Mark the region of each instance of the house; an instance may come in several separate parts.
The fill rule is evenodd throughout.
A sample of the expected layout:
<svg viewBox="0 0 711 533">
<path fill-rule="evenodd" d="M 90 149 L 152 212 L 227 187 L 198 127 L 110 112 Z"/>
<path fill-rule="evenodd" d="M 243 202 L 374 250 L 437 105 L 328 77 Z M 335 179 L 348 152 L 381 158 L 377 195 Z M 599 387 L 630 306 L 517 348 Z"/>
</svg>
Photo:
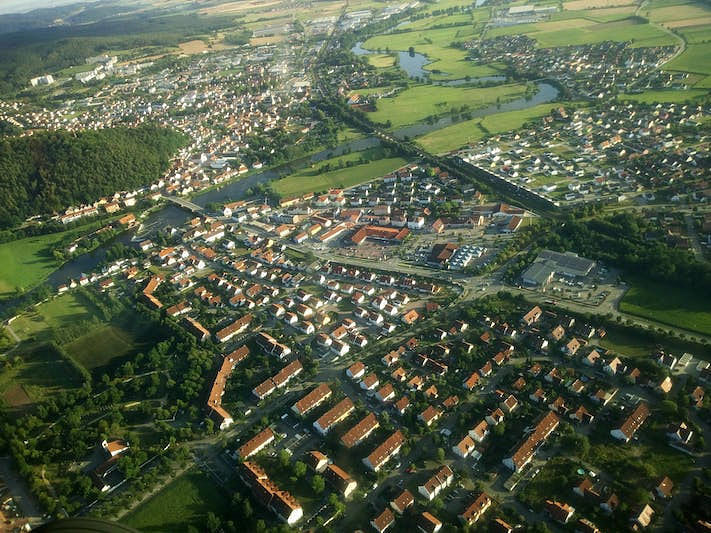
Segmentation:
<svg viewBox="0 0 711 533">
<path fill-rule="evenodd" d="M 576 338 L 572 338 L 567 344 L 563 346 L 562 350 L 566 355 L 571 356 L 575 355 L 580 348 L 582 344 Z"/>
<path fill-rule="evenodd" d="M 435 407 L 431 405 L 418 415 L 418 420 L 424 423 L 428 427 L 438 420 L 442 415 L 442 411 Z"/>
<path fill-rule="evenodd" d="M 395 523 L 395 516 L 390 509 L 386 508 L 377 516 L 370 521 L 370 525 L 374 528 L 377 533 L 383 533 Z"/>
<path fill-rule="evenodd" d="M 314 422 L 313 426 L 320 434 L 324 436 L 336 425 L 344 420 L 356 409 L 351 399 L 346 397 L 325 413 Z"/>
<path fill-rule="evenodd" d="M 371 412 L 341 436 L 341 441 L 346 448 L 351 448 L 361 443 L 374 431 L 379 427 L 379 423 L 374 413 Z"/>
<path fill-rule="evenodd" d="M 405 512 L 405 510 L 414 504 L 414 497 L 411 492 L 405 489 L 395 499 L 390 502 L 390 507 L 397 513 L 401 515 Z"/>
<path fill-rule="evenodd" d="M 418 529 L 423 533 L 437 533 L 442 527 L 442 522 L 429 512 L 425 511 L 418 516 L 417 521 L 417 525 Z"/>
<path fill-rule="evenodd" d="M 429 501 L 431 501 L 441 493 L 445 488 L 449 487 L 454 479 L 454 474 L 449 466 L 444 465 L 439 469 L 422 485 L 418 486 L 418 492 Z"/>
<path fill-rule="evenodd" d="M 694 433 L 688 426 L 685 422 L 679 422 L 681 423 L 672 424 L 667 428 L 666 433 L 667 438 L 674 442 L 684 444 L 688 444 L 690 441 Z"/>
<path fill-rule="evenodd" d="M 493 533 L 513 533 L 514 530 L 512 526 L 500 518 L 496 518 L 490 525 L 490 531 Z"/>
<path fill-rule="evenodd" d="M 670 376 L 666 376 L 656 387 L 658 391 L 664 394 L 668 394 L 671 390 L 673 386 L 673 383 Z"/>
<path fill-rule="evenodd" d="M 292 411 L 298 416 L 305 416 L 310 411 L 328 399 L 332 394 L 330 387 L 323 382 L 303 397 L 292 406 Z"/>
<path fill-rule="evenodd" d="M 391 458 L 399 452 L 405 440 L 401 432 L 398 430 L 392 434 L 362 461 L 366 467 L 376 472 L 380 470 Z"/>
<path fill-rule="evenodd" d="M 646 503 L 641 509 L 633 514 L 630 520 L 634 527 L 639 528 L 644 528 L 648 527 L 651 523 L 654 512 L 653 508 Z"/>
<path fill-rule="evenodd" d="M 511 456 L 503 459 L 503 464 L 515 472 L 520 472 L 530 461 L 538 448 L 559 425 L 559 419 L 557 415 L 550 410 L 538 423 L 534 429 L 524 441 Z"/>
<path fill-rule="evenodd" d="M 526 325 L 530 326 L 541 318 L 542 314 L 542 310 L 539 306 L 535 306 L 521 318 L 521 322 Z"/>
<path fill-rule="evenodd" d="M 504 421 L 505 416 L 503 411 L 499 408 L 492 410 L 487 416 L 486 414 L 485 420 L 489 425 L 494 426 Z"/>
<path fill-rule="evenodd" d="M 576 421 L 581 423 L 590 424 L 594 420 L 594 416 L 581 404 L 577 410 L 569 414 L 569 418 Z"/>
<path fill-rule="evenodd" d="M 374 390 L 379 384 L 379 379 L 376 374 L 370 373 L 362 379 L 360 383 L 360 387 L 365 390 Z"/>
<path fill-rule="evenodd" d="M 607 497 L 600 503 L 600 508 L 608 514 L 614 512 L 619 505 L 619 498 L 614 492 Z"/>
<path fill-rule="evenodd" d="M 499 404 L 502 410 L 507 414 L 512 413 L 518 406 L 518 401 L 515 396 L 510 395 Z"/>
<path fill-rule="evenodd" d="M 123 453 L 129 449 L 129 444 L 125 441 L 121 439 L 113 440 L 108 442 L 105 438 L 101 443 L 102 447 L 110 459 Z"/>
<path fill-rule="evenodd" d="M 218 331 L 215 335 L 218 342 L 223 343 L 228 341 L 237 335 L 245 331 L 251 322 L 253 317 L 251 314 L 247 314 L 233 322 L 224 328 Z"/>
<path fill-rule="evenodd" d="M 671 498 L 672 494 L 673 484 L 672 480 L 668 477 L 664 476 L 659 482 L 655 488 L 655 491 L 658 496 L 663 499 L 667 499 Z"/>
<path fill-rule="evenodd" d="M 480 376 L 478 372 L 474 372 L 463 382 L 463 386 L 466 390 L 471 391 L 476 387 L 480 380 Z"/>
<path fill-rule="evenodd" d="M 475 442 L 471 436 L 467 435 L 457 443 L 452 448 L 453 453 L 463 458 L 467 458 L 476 448 Z"/>
<path fill-rule="evenodd" d="M 404 415 L 405 411 L 406 411 L 410 404 L 409 398 L 406 396 L 402 396 L 399 400 L 395 402 L 394 407 L 395 411 L 400 415 Z"/>
<path fill-rule="evenodd" d="M 486 420 L 482 420 L 473 428 L 469 430 L 468 435 L 472 437 L 475 442 L 479 443 L 483 442 L 490 432 L 489 425 Z"/>
<path fill-rule="evenodd" d="M 354 380 L 360 379 L 364 375 L 366 367 L 362 362 L 358 361 L 351 365 L 346 371 L 346 375 L 350 378 Z"/>
<path fill-rule="evenodd" d="M 348 498 L 357 487 L 357 482 L 346 472 L 335 464 L 328 464 L 323 473 L 325 478 L 344 498 Z"/>
<path fill-rule="evenodd" d="M 316 472 L 320 473 L 324 471 L 329 463 L 329 459 L 326 455 L 319 451 L 314 450 L 307 453 L 305 460 L 306 464 Z"/>
<path fill-rule="evenodd" d="M 633 411 L 623 422 L 619 427 L 610 431 L 611 435 L 615 438 L 624 442 L 629 442 L 629 440 L 633 438 L 637 430 L 639 429 L 650 414 L 649 408 L 645 402 L 640 402 Z"/>
<path fill-rule="evenodd" d="M 268 427 L 256 435 L 240 447 L 238 451 L 239 456 L 244 460 L 259 452 L 268 445 L 275 440 L 275 433 Z"/>
<path fill-rule="evenodd" d="M 391 400 L 395 397 L 395 391 L 392 384 L 388 383 L 382 387 L 376 392 L 375 396 L 381 403 L 385 403 Z"/>
<path fill-rule="evenodd" d="M 470 505 L 468 505 L 462 513 L 458 515 L 461 522 L 466 526 L 470 526 L 476 523 L 491 506 L 492 505 L 492 501 L 487 494 L 482 492 Z"/>
<path fill-rule="evenodd" d="M 546 500 L 545 505 L 545 509 L 553 520 L 565 525 L 574 514 L 575 508 L 565 503 L 552 500 Z"/>
</svg>

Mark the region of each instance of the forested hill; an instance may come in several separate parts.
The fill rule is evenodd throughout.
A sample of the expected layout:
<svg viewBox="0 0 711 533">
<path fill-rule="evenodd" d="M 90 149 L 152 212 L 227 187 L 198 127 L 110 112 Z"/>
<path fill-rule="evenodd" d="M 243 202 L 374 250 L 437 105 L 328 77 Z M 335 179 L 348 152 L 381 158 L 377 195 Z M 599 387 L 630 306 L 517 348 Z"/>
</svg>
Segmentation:
<svg viewBox="0 0 711 533">
<path fill-rule="evenodd" d="M 0 228 L 14 227 L 30 216 L 62 211 L 70 206 L 94 202 L 104 195 L 149 184 L 159 178 L 168 168 L 170 159 L 188 140 L 186 136 L 173 130 L 146 124 L 138 128 L 117 128 L 76 133 L 64 132 L 44 132 L 28 137 L 13 137 L 0 139 Z"/>
</svg>

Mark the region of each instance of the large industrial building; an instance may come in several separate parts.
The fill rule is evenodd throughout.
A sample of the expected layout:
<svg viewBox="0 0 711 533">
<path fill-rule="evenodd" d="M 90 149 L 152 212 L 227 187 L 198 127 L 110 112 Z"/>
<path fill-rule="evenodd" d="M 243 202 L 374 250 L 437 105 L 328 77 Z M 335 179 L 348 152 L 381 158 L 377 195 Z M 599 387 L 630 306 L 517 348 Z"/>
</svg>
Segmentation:
<svg viewBox="0 0 711 533">
<path fill-rule="evenodd" d="M 543 250 L 538 256 L 534 262 L 522 275 L 522 280 L 525 285 L 535 287 L 542 287 L 548 284 L 553 278 L 556 275 L 572 278 L 583 278 L 589 275 L 596 264 L 594 261 L 581 257 L 572 252 L 566 252 L 562 253 L 549 250 Z"/>
</svg>

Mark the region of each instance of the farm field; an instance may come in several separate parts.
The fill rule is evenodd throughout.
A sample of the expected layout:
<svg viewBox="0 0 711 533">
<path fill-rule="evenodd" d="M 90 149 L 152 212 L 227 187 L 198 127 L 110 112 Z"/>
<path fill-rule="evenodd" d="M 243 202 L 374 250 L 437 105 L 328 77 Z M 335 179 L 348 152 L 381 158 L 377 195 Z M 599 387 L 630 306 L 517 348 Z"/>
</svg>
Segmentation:
<svg viewBox="0 0 711 533">
<path fill-rule="evenodd" d="M 49 345 L 46 344 L 29 350 L 18 350 L 13 354 L 20 357 L 10 367 L 6 367 L 0 375 L 0 404 L 8 407 L 12 410 L 21 411 L 34 403 L 59 392 L 81 386 L 83 382 L 82 376 Z"/>
<path fill-rule="evenodd" d="M 621 94 L 617 97 L 622 101 L 629 100 L 645 103 L 667 102 L 672 103 L 682 103 L 698 99 L 708 95 L 708 91 L 701 88 L 695 88 L 690 90 L 650 90 L 637 94 Z"/>
<path fill-rule="evenodd" d="M 527 88 L 526 84 L 521 83 L 485 88 L 471 88 L 432 86 L 423 85 L 413 87 L 402 92 L 393 98 L 384 98 L 377 101 L 377 110 L 369 115 L 372 120 L 383 123 L 389 120 L 394 127 L 415 123 L 433 115 L 448 113 L 454 108 L 458 110 L 463 106 L 474 109 L 499 102 L 505 102 L 525 95 Z"/>
<path fill-rule="evenodd" d="M 548 114 L 555 105 L 548 103 L 522 110 L 499 113 L 458 123 L 429 133 L 415 140 L 427 151 L 439 153 L 453 150 L 465 144 L 478 141 L 489 134 L 499 133 L 518 128 L 528 121 Z"/>
<path fill-rule="evenodd" d="M 638 316 L 651 319 L 666 324 L 706 334 L 711 334 L 711 309 L 708 305 L 708 301 L 692 290 L 678 287 L 671 287 L 658 283 L 631 280 L 629 289 L 620 302 L 620 310 Z M 664 298 L 660 298 L 659 294 L 664 294 Z"/>
<path fill-rule="evenodd" d="M 676 71 L 690 72 L 711 75 L 711 55 L 710 50 L 711 46 L 708 44 L 690 44 L 682 54 L 664 66 L 665 70 Z"/>
<path fill-rule="evenodd" d="M 276 192 L 284 197 L 298 196 L 310 192 L 324 191 L 330 188 L 347 188 L 382 176 L 406 164 L 405 160 L 400 157 L 376 159 L 366 163 L 358 164 L 359 159 L 364 156 L 364 152 L 356 152 L 348 155 L 330 159 L 323 162 L 316 167 L 304 169 L 289 176 L 273 182 L 272 187 Z M 352 166 L 326 171 L 327 165 L 338 165 L 340 160 L 345 164 L 349 162 L 356 163 Z"/>
<path fill-rule="evenodd" d="M 222 513 L 229 503 L 225 493 L 206 474 L 191 471 L 181 475 L 148 500 L 121 520 L 124 524 L 147 533 L 173 531 L 184 531 L 187 527 L 192 526 L 201 530 L 205 524 L 206 517 L 208 512 Z"/>
<path fill-rule="evenodd" d="M 666 32 L 632 17 L 612 22 L 597 23 L 586 19 L 573 19 L 496 28 L 487 32 L 487 38 L 503 35 L 525 34 L 537 41 L 537 45 L 544 48 L 571 45 L 578 45 L 601 42 L 606 40 L 620 42 L 633 40 L 633 47 L 676 45 L 678 41 Z"/>
</svg>

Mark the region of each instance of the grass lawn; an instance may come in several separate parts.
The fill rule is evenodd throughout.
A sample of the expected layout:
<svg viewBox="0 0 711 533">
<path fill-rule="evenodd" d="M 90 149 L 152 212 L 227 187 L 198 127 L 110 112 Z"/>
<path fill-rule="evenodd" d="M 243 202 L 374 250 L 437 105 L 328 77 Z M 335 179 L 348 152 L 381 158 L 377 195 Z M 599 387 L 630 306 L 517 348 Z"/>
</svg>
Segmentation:
<svg viewBox="0 0 711 533">
<path fill-rule="evenodd" d="M 641 358 L 648 359 L 650 354 L 656 350 L 657 342 L 630 329 L 620 326 L 606 326 L 606 337 L 595 342 L 603 348 L 608 349 L 629 358 Z M 705 346 L 683 340 L 666 338 L 661 342 L 671 353 L 678 354 L 688 352 L 701 359 L 711 359 L 711 347 Z"/>
<path fill-rule="evenodd" d="M 390 119 L 393 127 L 397 127 L 418 122 L 429 116 L 448 113 L 454 108 L 458 110 L 463 106 L 468 106 L 471 110 L 496 103 L 497 101 L 504 102 L 524 96 L 526 92 L 526 84 L 520 83 L 486 88 L 470 88 L 423 85 L 416 86 L 399 93 L 395 98 L 383 98 L 377 101 L 377 110 L 369 115 L 372 120 L 383 123 Z"/>
<path fill-rule="evenodd" d="M 66 324 L 89 319 L 94 316 L 95 310 L 91 304 L 86 303 L 77 297 L 76 293 L 68 292 L 30 309 L 30 311 L 24 313 L 11 323 L 11 327 L 21 340 L 28 340 L 35 338 L 39 340 L 51 330 L 60 328 Z"/>
<path fill-rule="evenodd" d="M 629 289 L 624 296 L 620 303 L 620 310 L 624 312 L 650 319 L 666 324 L 706 334 L 711 336 L 711 308 L 707 299 L 690 289 L 679 287 L 669 286 L 659 283 L 637 280 L 631 280 Z"/>
<path fill-rule="evenodd" d="M 419 144 L 426 150 L 430 152 L 439 153 L 453 150 L 468 143 L 475 142 L 488 135 L 512 130 L 520 127 L 528 121 L 546 115 L 556 106 L 550 103 L 546 103 L 526 109 L 499 113 L 458 123 L 429 133 L 416 139 Z"/>
<path fill-rule="evenodd" d="M 83 384 L 83 379 L 72 366 L 63 359 L 48 345 L 43 345 L 30 350 L 19 350 L 13 354 L 19 356 L 20 360 L 15 362 L 12 366 L 3 370 L 0 374 L 0 405 L 6 405 L 9 409 L 20 411 L 32 404 L 60 391 L 79 387 Z"/>
<path fill-rule="evenodd" d="M 179 477 L 166 486 L 159 492 L 121 520 L 125 524 L 144 532 L 164 532 L 185 531 L 190 524 L 201 531 L 204 526 L 207 513 L 211 511 L 220 514 L 224 511 L 229 502 L 226 494 L 205 474 L 198 472 L 188 472 Z"/>
<path fill-rule="evenodd" d="M 619 100 L 630 100 L 645 103 L 659 103 L 663 102 L 676 103 L 683 103 L 689 101 L 693 101 L 708 95 L 710 91 L 696 88 L 689 90 L 650 90 L 637 94 L 620 94 L 618 97 Z"/>
<path fill-rule="evenodd" d="M 708 44 L 690 44 L 682 54 L 664 66 L 665 70 L 689 72 L 704 74 L 711 74 L 711 55 Z"/>
<path fill-rule="evenodd" d="M 18 289 L 27 290 L 41 283 L 52 272 L 58 268 L 59 264 L 52 254 L 53 249 L 62 242 L 99 228 L 101 224 L 93 223 L 62 232 L 32 237 L 0 244 L 0 298 L 10 296 Z"/>
<path fill-rule="evenodd" d="M 324 171 L 326 164 L 335 165 L 340 160 L 344 162 L 350 161 L 357 162 L 364 152 L 356 152 L 347 155 L 327 160 L 313 168 L 307 168 L 271 183 L 276 192 L 284 197 L 297 196 L 309 192 L 325 191 L 330 188 L 347 188 L 382 176 L 406 164 L 406 160 L 398 157 L 378 159 L 366 163 L 344 168 Z"/>
</svg>

